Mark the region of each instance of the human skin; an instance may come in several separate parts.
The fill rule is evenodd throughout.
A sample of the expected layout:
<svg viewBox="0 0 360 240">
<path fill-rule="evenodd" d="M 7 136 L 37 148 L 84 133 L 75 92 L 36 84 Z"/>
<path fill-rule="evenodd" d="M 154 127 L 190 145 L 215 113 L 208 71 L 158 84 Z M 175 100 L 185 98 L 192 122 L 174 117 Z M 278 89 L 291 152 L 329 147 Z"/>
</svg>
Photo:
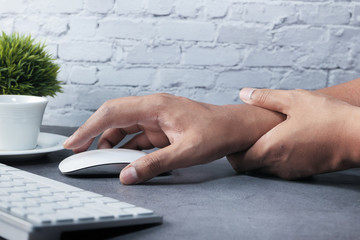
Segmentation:
<svg viewBox="0 0 360 240">
<path fill-rule="evenodd" d="M 234 169 L 239 172 L 244 172 L 254 170 L 265 173 L 273 174 L 288 179 L 296 179 L 326 172 L 336 171 L 359 166 L 360 155 L 358 151 L 359 140 L 357 135 L 358 121 L 358 114 L 360 103 L 360 78 L 344 83 L 315 91 L 311 94 L 297 91 L 274 92 L 270 90 L 256 90 L 258 95 L 251 94 L 252 90 L 245 90 L 240 94 L 245 102 L 279 112 L 285 115 L 287 119 L 283 122 L 278 122 L 271 131 L 265 133 L 249 150 L 228 155 L 227 158 Z M 268 112 L 267 117 L 262 121 L 273 121 L 272 112 Z M 251 95 L 253 99 L 245 99 Z M 333 112 L 330 115 L 325 113 Z M 324 116 L 319 116 L 321 112 Z M 344 111 L 348 111 L 345 115 Z"/>
<path fill-rule="evenodd" d="M 120 175 L 120 179 L 123 184 L 134 184 L 143 182 L 150 179 L 159 174 L 173 169 L 206 163 L 227 155 L 235 170 L 244 171 L 237 164 L 242 164 L 244 159 L 243 152 L 255 143 L 260 137 L 286 119 L 286 115 L 251 105 L 230 105 L 220 106 L 202 103 L 166 94 L 157 94 L 149 96 L 120 98 L 108 101 L 104 104 L 64 143 L 64 147 L 77 152 L 85 151 L 91 144 L 95 137 L 102 133 L 98 143 L 98 148 L 110 148 L 118 144 L 127 134 L 140 133 L 122 147 L 134 149 L 148 149 L 156 147 L 160 149 L 141 158 L 124 168 Z M 356 105 L 360 104 L 360 100 L 355 97 L 360 88 L 359 80 L 318 91 Z"/>
<path fill-rule="evenodd" d="M 257 170 L 263 173 L 272 174 L 287 179 L 296 179 L 310 176 L 316 174 L 341 170 L 359 166 L 359 160 L 360 152 L 358 148 L 360 141 L 358 133 L 360 129 L 360 108 L 323 94 L 301 90 L 286 91 L 282 90 L 258 89 L 243 89 L 240 93 L 241 99 L 247 103 L 282 113 L 288 117 L 282 122 L 266 133 L 247 151 L 232 154 L 227 156 L 230 163 L 238 172 Z"/>
<path fill-rule="evenodd" d="M 277 122 L 281 122 L 284 118 L 282 114 L 272 113 L 273 121 L 259 124 L 259 119 L 265 118 L 269 111 L 248 105 L 232 105 L 220 106 L 198 102 L 186 98 L 165 94 L 156 94 L 147 96 L 119 98 L 107 101 L 64 143 L 64 148 L 71 149 L 76 153 L 87 150 L 97 135 L 102 134 L 98 142 L 98 148 L 111 148 L 116 145 L 128 134 L 140 133 L 122 147 L 132 149 L 150 149 L 155 147 L 161 148 L 135 161 L 122 170 L 120 177 L 122 184 L 134 184 L 146 181 L 164 172 L 175 169 L 194 165 L 207 163 L 232 153 L 242 151 L 248 148 L 265 132 L 271 129 Z"/>
</svg>

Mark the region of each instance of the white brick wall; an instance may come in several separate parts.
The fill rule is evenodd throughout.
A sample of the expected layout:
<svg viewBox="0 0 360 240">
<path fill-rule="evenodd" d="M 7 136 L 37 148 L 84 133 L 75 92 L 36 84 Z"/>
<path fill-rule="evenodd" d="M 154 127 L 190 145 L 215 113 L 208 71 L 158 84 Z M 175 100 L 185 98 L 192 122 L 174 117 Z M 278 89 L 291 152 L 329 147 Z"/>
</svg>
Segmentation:
<svg viewBox="0 0 360 240">
<path fill-rule="evenodd" d="M 133 95 L 142 95 L 160 92 L 172 93 L 215 104 L 240 103 L 237 94 L 240 89 L 246 86 L 289 89 L 293 88 L 316 89 L 341 83 L 360 76 L 360 0 L 355 0 L 168 0 L 0 0 L 0 29 L 8 33 L 15 31 L 32 35 L 41 41 L 46 41 L 48 48 L 61 66 L 61 71 L 58 77 L 64 84 L 64 92 L 51 99 L 45 114 L 44 124 L 55 125 L 77 126 L 81 124 L 107 99 Z"/>
</svg>

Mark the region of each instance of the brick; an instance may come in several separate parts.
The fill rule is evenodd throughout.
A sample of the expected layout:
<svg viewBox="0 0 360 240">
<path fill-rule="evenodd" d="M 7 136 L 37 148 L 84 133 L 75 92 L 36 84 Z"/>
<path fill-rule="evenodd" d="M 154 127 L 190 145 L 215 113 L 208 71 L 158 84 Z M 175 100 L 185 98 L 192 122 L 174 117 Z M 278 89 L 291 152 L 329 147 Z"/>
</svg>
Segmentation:
<svg viewBox="0 0 360 240">
<path fill-rule="evenodd" d="M 184 21 L 163 21 L 159 23 L 159 35 L 161 38 L 168 39 L 186 40 L 193 41 L 213 41 L 215 34 L 215 27 L 213 23 L 206 22 Z"/>
<path fill-rule="evenodd" d="M 227 14 L 229 6 L 229 2 L 224 0 L 206 0 L 205 5 L 205 9 L 207 18 L 211 19 L 220 18 L 224 18 Z"/>
<path fill-rule="evenodd" d="M 50 97 L 48 97 L 49 103 L 48 101 L 47 109 L 56 109 L 63 108 L 63 109 L 74 105 L 74 104 L 78 102 L 78 100 L 76 92 L 76 88 L 73 87 L 75 86 L 68 85 L 64 85 L 62 86 L 63 92 L 61 93 L 57 93 L 55 97 L 54 98 Z"/>
<path fill-rule="evenodd" d="M 133 0 L 129 1 L 116 1 L 115 8 L 117 14 L 121 15 L 136 14 L 140 14 L 145 12 L 146 2 L 145 0 Z"/>
<path fill-rule="evenodd" d="M 335 70 L 333 70 L 329 72 L 329 79 L 328 86 L 332 86 L 336 85 L 359 78 L 360 75 L 359 72 L 353 71 Z"/>
<path fill-rule="evenodd" d="M 146 94 L 165 92 L 188 97 L 196 100 L 216 104 L 241 103 L 238 96 L 239 89 L 243 87 L 258 87 L 291 89 L 296 88 L 312 89 L 336 85 L 360 76 L 360 48 L 359 44 L 360 28 L 360 0 L 334 0 L 250 1 L 228 0 L 134 0 L 130 1 L 118 0 L 12 0 L 0 0 L 0 29 L 8 33 L 15 31 L 32 35 L 39 42 L 46 42 L 48 51 L 58 58 L 56 62 L 62 66 L 57 79 L 63 81 L 65 92 L 51 99 L 44 117 L 44 124 L 74 126 L 82 124 L 105 100 L 120 96 Z"/>
<path fill-rule="evenodd" d="M 353 12 L 353 17 L 352 15 L 353 21 L 356 25 L 360 25 L 360 6 L 355 6 Z"/>
<path fill-rule="evenodd" d="M 233 4 L 229 9 L 228 18 L 232 20 L 239 21 L 243 21 L 244 8 L 244 4 Z"/>
<path fill-rule="evenodd" d="M 110 43 L 98 42 L 89 42 L 80 41 L 76 42 L 64 42 L 59 45 L 59 57 L 64 60 L 73 61 L 92 61 L 105 62 L 109 60 L 112 56 L 112 46 Z"/>
<path fill-rule="evenodd" d="M 137 21 L 122 19 L 121 20 L 114 18 L 110 19 L 105 19 L 99 22 L 99 28 L 98 32 L 100 36 L 109 37 L 121 38 L 128 39 L 136 39 L 153 38 L 155 34 L 155 29 L 153 23 L 148 23 Z"/>
<path fill-rule="evenodd" d="M 327 72 L 325 71 L 309 70 L 305 71 L 291 71 L 283 75 L 281 80 L 276 84 L 274 86 L 275 88 L 284 89 L 305 89 L 312 90 L 326 87 L 327 77 Z"/>
<path fill-rule="evenodd" d="M 70 73 L 70 81 L 72 82 L 70 83 L 91 85 L 95 83 L 97 79 L 96 78 L 96 67 L 93 66 L 91 67 L 73 66 Z"/>
<path fill-rule="evenodd" d="M 94 111 L 96 110 L 103 104 L 108 100 L 113 99 L 117 99 L 117 98 L 129 96 L 129 91 L 125 88 L 110 88 L 86 86 L 80 86 L 82 87 L 78 88 L 77 93 L 78 94 L 81 101 L 78 102 L 77 108 L 81 109 L 85 109 Z"/>
<path fill-rule="evenodd" d="M 81 17 L 75 16 L 77 17 L 72 17 L 69 22 L 69 30 L 68 35 L 72 37 L 80 37 L 78 38 L 93 37 L 96 33 L 97 23 L 97 19 L 93 17 Z"/>
<path fill-rule="evenodd" d="M 288 49 L 277 49 L 273 50 L 255 50 L 251 51 L 245 59 L 243 64 L 245 65 L 243 66 L 260 67 L 273 67 L 292 66 L 297 58 L 297 54 L 292 50 Z"/>
<path fill-rule="evenodd" d="M 12 1 L 6 0 L 0 0 L 0 14 L 5 13 L 21 13 L 25 12 L 26 6 L 24 0 L 10 0 Z"/>
<path fill-rule="evenodd" d="M 65 34 L 68 30 L 68 20 L 63 18 L 55 17 L 49 17 L 44 23 L 41 30 L 47 34 L 48 35 L 61 36 L 59 35 Z"/>
<path fill-rule="evenodd" d="M 294 4 L 270 4 L 263 2 L 259 2 L 257 3 L 247 3 L 242 6 L 243 7 L 242 11 L 241 20 L 248 22 L 265 23 L 277 24 L 283 21 L 288 22 L 294 22 L 296 19 L 296 10 Z"/>
<path fill-rule="evenodd" d="M 220 47 L 210 48 L 196 47 L 188 48 L 184 54 L 184 65 L 202 65 L 207 66 L 205 65 L 233 66 L 237 64 L 241 60 L 242 51 L 230 46 L 228 47 Z"/>
<path fill-rule="evenodd" d="M 295 27 L 283 28 L 276 32 L 275 31 L 274 38 L 274 42 L 279 45 L 288 46 L 303 46 L 308 44 L 312 44 L 314 42 L 325 42 L 327 39 L 327 31 L 321 28 L 313 28 L 305 26 L 297 26 Z"/>
<path fill-rule="evenodd" d="M 350 58 L 350 54 L 351 56 L 350 50 L 347 45 L 340 41 L 340 42 L 335 41 L 331 41 L 331 42 L 327 44 L 319 43 L 311 45 L 311 47 L 304 49 L 299 59 L 297 59 L 297 64 L 304 68 L 324 68 L 331 69 L 336 68 L 347 69 L 351 67 L 352 60 Z"/>
<path fill-rule="evenodd" d="M 127 58 L 127 62 L 133 64 L 141 63 L 148 64 L 175 64 L 180 62 L 180 50 L 179 46 L 174 45 L 166 46 L 148 47 L 143 44 L 140 44 L 133 49 L 129 52 Z"/>
<path fill-rule="evenodd" d="M 61 81 L 65 83 L 68 82 L 70 74 L 71 66 L 62 62 L 59 62 L 60 69 L 58 74 L 57 76 L 57 80 Z"/>
<path fill-rule="evenodd" d="M 152 1 L 148 1 L 148 4 L 147 9 L 148 13 L 152 14 L 156 16 L 163 16 L 170 15 L 172 11 L 173 7 L 173 0 L 150 0 Z"/>
<path fill-rule="evenodd" d="M 227 71 L 219 74 L 217 80 L 217 84 L 216 86 L 221 88 L 240 89 L 245 87 L 266 88 L 270 88 L 271 84 L 272 74 L 269 70 L 254 70 L 237 70 Z"/>
<path fill-rule="evenodd" d="M 14 23 L 14 31 L 23 34 L 27 34 L 25 35 L 31 34 L 33 37 L 38 35 L 40 30 L 40 24 L 39 20 L 34 18 L 29 17 L 25 17 L 27 18 L 16 19 Z"/>
<path fill-rule="evenodd" d="M 230 89 L 226 91 L 221 91 L 217 92 L 213 90 L 205 93 L 196 98 L 198 101 L 216 105 L 238 104 L 242 103 L 241 102 L 239 96 L 239 91 L 234 89 Z"/>
<path fill-rule="evenodd" d="M 179 0 L 175 5 L 175 11 L 178 16 L 186 18 L 195 18 L 198 14 L 202 5 L 202 2 L 199 0 L 194 0 L 190 1 L 186 0 Z"/>
<path fill-rule="evenodd" d="M 115 48 L 114 59 L 116 62 L 120 62 L 124 60 L 125 58 L 125 54 L 121 46 L 122 45 L 117 45 Z"/>
<path fill-rule="evenodd" d="M 52 57 L 53 58 L 57 58 L 58 56 L 58 47 L 57 43 L 54 43 L 46 42 L 46 50 Z"/>
<path fill-rule="evenodd" d="M 355 41 L 355 42 L 359 41 L 360 31 L 360 29 L 356 27 L 333 27 L 330 31 L 330 42 L 337 41 L 335 42 L 342 41 L 344 45 L 346 42 L 350 43 Z"/>
<path fill-rule="evenodd" d="M 270 41 L 271 41 L 271 37 L 270 33 L 266 33 L 268 32 L 266 28 L 262 26 L 260 26 L 254 27 L 256 26 L 249 27 L 239 26 L 239 24 L 235 25 L 231 24 L 225 24 L 227 25 L 222 25 L 219 30 L 219 37 L 218 41 L 227 43 L 230 42 L 230 43 L 249 44 L 254 45 L 260 43 L 266 43 Z"/>
<path fill-rule="evenodd" d="M 71 110 L 67 109 L 51 109 L 53 110 L 47 109 L 44 115 L 43 122 L 41 122 L 45 125 L 63 126 L 72 127 L 78 127 L 82 125 L 93 113 L 93 111 L 84 110 L 72 109 Z"/>
<path fill-rule="evenodd" d="M 239 91 L 234 89 L 226 90 L 215 90 L 217 89 L 208 90 L 199 88 L 195 89 L 187 89 L 179 88 L 175 93 L 175 95 L 186 97 L 192 99 L 196 101 L 203 102 L 216 105 L 235 104 L 236 104 L 240 103 L 239 94 L 238 96 Z"/>
<path fill-rule="evenodd" d="M 113 68 L 114 67 L 108 67 L 100 67 L 98 75 L 99 77 L 99 82 L 101 85 L 122 86 L 147 86 L 151 85 L 154 80 L 155 76 L 156 70 L 151 68 L 143 68 L 117 69 Z"/>
<path fill-rule="evenodd" d="M 86 7 L 86 9 L 90 11 L 90 12 L 97 13 L 101 13 L 103 14 L 108 12 L 113 8 L 114 4 L 114 0 L 100 0 L 102 1 L 96 0 L 87 0 L 85 1 Z"/>
<path fill-rule="evenodd" d="M 0 21 L 1 31 L 3 31 L 7 34 L 11 34 L 13 32 L 14 20 L 10 18 L 1 19 L 0 17 Z"/>
<path fill-rule="evenodd" d="M 32 12 L 53 13 L 60 13 L 69 14 L 76 13 L 83 9 L 83 0 L 61 0 L 63 1 L 55 0 L 32 0 L 31 2 L 30 0 L 30 5 L 29 10 Z"/>
<path fill-rule="evenodd" d="M 331 24 L 348 24 L 350 20 L 351 15 L 347 7 L 342 4 L 310 4 L 312 5 L 300 6 L 300 12 L 299 19 L 305 23 L 310 24 L 316 25 Z"/>
<path fill-rule="evenodd" d="M 186 69 L 171 69 L 165 68 L 159 70 L 158 75 L 158 79 L 156 87 L 160 87 L 169 88 L 173 87 L 190 88 L 202 87 L 203 88 L 212 88 L 214 85 L 215 76 L 214 72 L 208 70 Z"/>
</svg>

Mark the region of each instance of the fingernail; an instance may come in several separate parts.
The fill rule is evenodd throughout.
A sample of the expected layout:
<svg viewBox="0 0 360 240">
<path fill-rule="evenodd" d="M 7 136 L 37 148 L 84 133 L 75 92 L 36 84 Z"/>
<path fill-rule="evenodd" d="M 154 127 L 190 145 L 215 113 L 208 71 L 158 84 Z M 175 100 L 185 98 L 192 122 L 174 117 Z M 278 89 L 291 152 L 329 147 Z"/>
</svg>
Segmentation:
<svg viewBox="0 0 360 240">
<path fill-rule="evenodd" d="M 128 184 L 133 184 L 137 183 L 138 179 L 137 173 L 135 168 L 133 167 L 129 167 L 122 170 L 120 178 L 122 183 L 127 185 Z"/>
<path fill-rule="evenodd" d="M 251 99 L 251 97 L 253 93 L 256 90 L 253 88 L 243 88 L 240 92 L 239 94 L 240 98 L 244 101 L 250 101 Z"/>
<path fill-rule="evenodd" d="M 67 140 L 66 138 L 66 140 L 63 144 L 63 146 L 66 146 L 70 144 L 72 140 L 73 136 L 72 134 Z"/>
</svg>

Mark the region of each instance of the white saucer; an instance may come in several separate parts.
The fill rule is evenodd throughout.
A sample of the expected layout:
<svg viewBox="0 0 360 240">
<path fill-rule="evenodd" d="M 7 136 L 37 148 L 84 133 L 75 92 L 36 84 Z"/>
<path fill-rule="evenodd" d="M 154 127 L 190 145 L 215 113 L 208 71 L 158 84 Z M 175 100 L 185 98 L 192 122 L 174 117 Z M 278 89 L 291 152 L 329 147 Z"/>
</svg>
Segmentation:
<svg viewBox="0 0 360 240">
<path fill-rule="evenodd" d="M 45 133 L 41 132 L 39 135 L 37 145 L 35 149 L 27 150 L 22 150 L 10 151 L 0 150 L 0 159 L 27 158 L 32 158 L 47 154 L 48 153 L 58 151 L 64 149 L 63 146 L 64 141 L 69 137 L 50 133 Z"/>
</svg>

